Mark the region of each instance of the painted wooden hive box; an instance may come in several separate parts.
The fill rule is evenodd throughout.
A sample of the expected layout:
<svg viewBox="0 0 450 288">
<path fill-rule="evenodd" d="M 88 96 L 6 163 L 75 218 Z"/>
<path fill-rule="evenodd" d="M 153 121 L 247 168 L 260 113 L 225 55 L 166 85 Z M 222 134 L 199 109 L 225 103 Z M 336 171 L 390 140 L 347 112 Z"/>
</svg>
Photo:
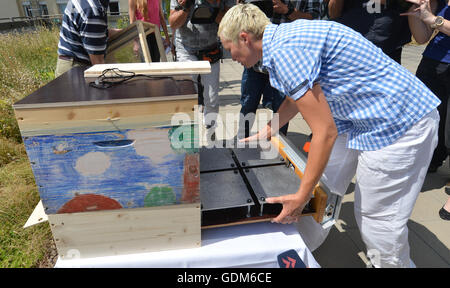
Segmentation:
<svg viewBox="0 0 450 288">
<path fill-rule="evenodd" d="M 122 234 L 126 231 L 146 230 L 146 227 L 136 228 L 137 222 L 153 225 L 151 234 L 137 237 L 147 243 L 144 238 L 162 234 L 154 227 L 155 216 L 162 223 L 177 226 L 168 220 L 177 208 L 180 219 L 189 223 L 176 228 L 185 233 L 189 224 L 195 229 L 194 246 L 199 245 L 200 221 L 198 130 L 195 122 L 172 123 L 173 116 L 178 113 L 185 113 L 192 119 L 193 109 L 197 102 L 197 93 L 190 77 L 182 79 L 169 77 L 152 79 L 138 79 L 106 89 L 93 88 L 86 82 L 81 68 L 74 68 L 13 105 L 43 205 L 50 222 L 60 255 L 75 247 L 82 250 L 85 256 L 97 256 L 132 252 L 136 249 L 147 250 L 165 249 L 165 244 L 152 249 L 145 244 L 131 248 L 121 249 L 128 246 L 125 242 L 136 238 L 136 232 L 128 238 L 121 239 L 123 248 L 113 247 L 108 251 L 93 247 L 105 240 L 98 234 L 96 240 L 85 240 L 100 229 L 111 238 L 111 233 Z M 67 223 L 71 223 L 72 232 L 68 232 Z M 106 229 L 106 222 L 112 224 Z M 169 231 L 172 236 L 177 233 Z"/>
</svg>

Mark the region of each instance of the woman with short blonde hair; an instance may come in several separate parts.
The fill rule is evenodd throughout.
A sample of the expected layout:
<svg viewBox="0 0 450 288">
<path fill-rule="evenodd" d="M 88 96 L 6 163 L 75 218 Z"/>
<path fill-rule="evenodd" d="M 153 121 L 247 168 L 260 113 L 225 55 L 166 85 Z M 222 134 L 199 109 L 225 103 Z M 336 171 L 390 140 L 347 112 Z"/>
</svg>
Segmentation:
<svg viewBox="0 0 450 288">
<path fill-rule="evenodd" d="M 266 203 L 281 203 L 283 207 L 279 215 L 271 222 L 290 224 L 298 221 L 304 208 L 312 196 L 312 191 L 319 181 L 324 181 L 332 193 L 344 196 L 351 181 L 355 179 L 354 215 L 371 263 L 376 267 L 416 267 L 410 258 L 407 224 L 424 181 L 429 164 L 438 141 L 439 115 L 436 108 L 441 102 L 422 82 L 393 60 L 355 30 L 333 21 L 315 21 L 299 19 L 293 22 L 280 24 L 268 24 L 252 4 L 233 7 L 224 17 L 219 32 L 224 48 L 230 52 L 233 59 L 248 68 L 262 60 L 262 68 L 268 70 L 271 86 L 287 96 L 277 112 L 279 116 L 278 121 L 270 122 L 256 134 L 240 141 L 265 141 L 277 132 L 278 128 L 300 113 L 313 134 L 303 177 L 297 192 L 289 195 L 265 198 Z M 319 225 L 319 234 L 326 235 L 331 227 L 324 229 Z M 318 243 L 311 243 L 317 247 Z"/>
<path fill-rule="evenodd" d="M 263 34 L 266 26 L 271 23 L 268 17 L 256 6 L 252 4 L 238 4 L 229 9 L 223 18 L 219 26 L 218 31 L 218 36 L 230 41 L 237 43 L 239 38 L 239 33 L 243 31 L 251 33 L 258 39 L 262 39 Z"/>
</svg>

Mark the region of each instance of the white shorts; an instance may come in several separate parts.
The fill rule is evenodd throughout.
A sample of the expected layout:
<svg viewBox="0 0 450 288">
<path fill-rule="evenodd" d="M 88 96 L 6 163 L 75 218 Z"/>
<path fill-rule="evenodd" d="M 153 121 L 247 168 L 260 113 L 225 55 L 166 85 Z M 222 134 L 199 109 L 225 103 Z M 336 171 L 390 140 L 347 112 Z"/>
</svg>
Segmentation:
<svg viewBox="0 0 450 288">
<path fill-rule="evenodd" d="M 435 109 L 410 128 L 405 134 L 394 143 L 376 151 L 359 151 L 346 148 L 347 135 L 340 135 L 336 141 L 322 179 L 333 193 L 343 196 L 356 173 L 356 180 L 354 210 L 356 220 L 363 240 L 366 246 L 370 260 L 375 267 L 414 267 L 414 263 L 410 260 L 409 251 L 407 222 L 411 214 L 418 195 L 421 190 L 438 138 L 439 114 Z M 311 224 L 311 221 L 307 220 L 299 224 L 300 232 L 306 243 L 310 245 L 310 249 L 315 250 L 324 240 L 330 229 L 321 229 L 320 225 Z"/>
</svg>

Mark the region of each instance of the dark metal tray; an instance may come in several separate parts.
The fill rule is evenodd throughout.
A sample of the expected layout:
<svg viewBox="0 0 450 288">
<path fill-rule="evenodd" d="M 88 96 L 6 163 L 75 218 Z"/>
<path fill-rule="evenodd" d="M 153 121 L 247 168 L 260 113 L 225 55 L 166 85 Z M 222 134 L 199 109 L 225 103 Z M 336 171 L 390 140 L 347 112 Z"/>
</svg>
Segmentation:
<svg viewBox="0 0 450 288">
<path fill-rule="evenodd" d="M 274 159 L 259 159 L 260 150 L 253 148 L 214 148 L 210 149 L 202 148 L 200 152 L 200 165 L 201 169 L 200 180 L 200 192 L 202 207 L 202 226 L 209 226 L 240 222 L 244 223 L 253 219 L 270 218 L 280 213 L 282 208 L 282 204 L 269 204 L 265 202 L 266 198 L 296 193 L 300 184 L 300 180 L 293 170 L 285 165 L 280 155 Z M 302 213 L 312 213 L 308 205 Z"/>
</svg>

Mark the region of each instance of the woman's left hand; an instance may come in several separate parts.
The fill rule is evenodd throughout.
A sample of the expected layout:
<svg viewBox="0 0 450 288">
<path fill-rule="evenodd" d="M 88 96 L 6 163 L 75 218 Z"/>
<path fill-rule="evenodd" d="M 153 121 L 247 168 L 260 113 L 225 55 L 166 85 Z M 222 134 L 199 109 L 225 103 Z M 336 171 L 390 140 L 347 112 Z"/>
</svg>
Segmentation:
<svg viewBox="0 0 450 288">
<path fill-rule="evenodd" d="M 290 194 L 278 197 L 271 197 L 266 199 L 266 202 L 271 204 L 275 203 L 279 203 L 283 205 L 283 208 L 279 215 L 276 218 L 272 219 L 272 222 L 284 224 L 290 224 L 298 221 L 301 215 L 303 210 L 307 203 L 310 198 L 308 196 L 306 199 L 297 193 L 295 194 Z"/>
</svg>

